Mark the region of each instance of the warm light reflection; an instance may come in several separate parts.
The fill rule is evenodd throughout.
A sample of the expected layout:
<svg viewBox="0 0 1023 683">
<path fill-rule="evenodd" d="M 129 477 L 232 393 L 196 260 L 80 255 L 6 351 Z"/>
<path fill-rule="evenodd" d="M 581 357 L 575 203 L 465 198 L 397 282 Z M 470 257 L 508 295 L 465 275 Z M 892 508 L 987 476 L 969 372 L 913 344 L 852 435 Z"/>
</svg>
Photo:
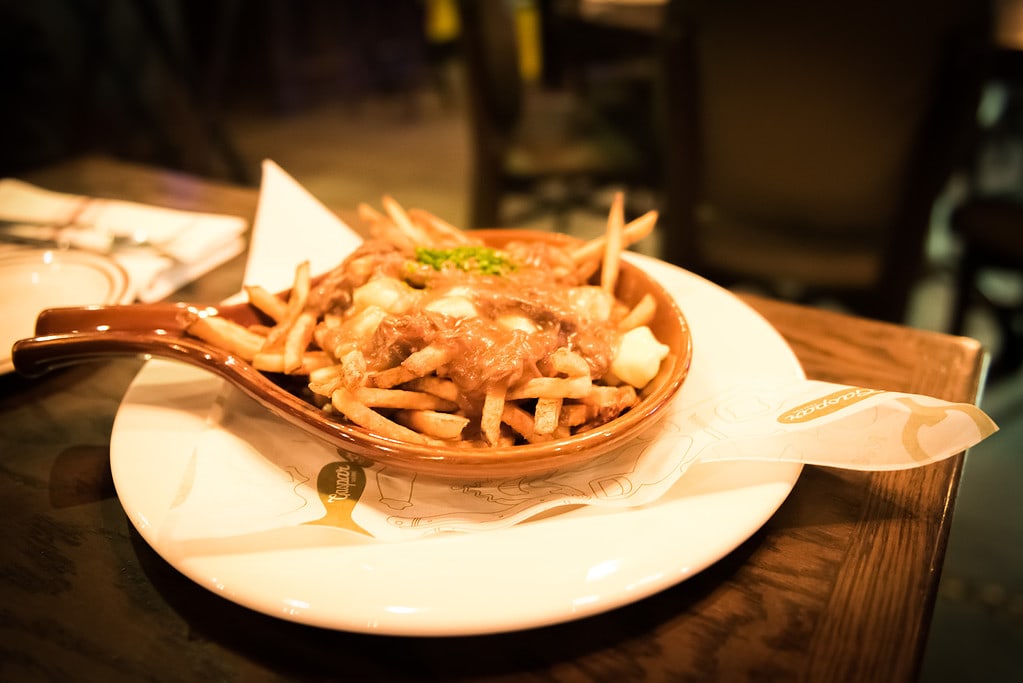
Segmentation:
<svg viewBox="0 0 1023 683">
<path fill-rule="evenodd" d="M 308 609 L 311 605 L 306 601 L 295 599 L 285 599 L 283 603 L 287 606 L 285 611 L 290 614 L 295 614 L 301 611 Z"/>
<path fill-rule="evenodd" d="M 605 578 L 615 573 L 618 569 L 620 565 L 620 560 L 612 559 L 593 566 L 587 571 L 586 578 L 587 582 Z"/>
<path fill-rule="evenodd" d="M 626 591 L 633 591 L 642 589 L 645 586 L 649 584 L 659 584 L 664 577 L 664 573 L 656 573 L 642 577 L 641 579 L 626 586 Z"/>
<path fill-rule="evenodd" d="M 385 611 L 396 614 L 414 614 L 418 612 L 418 608 L 406 606 L 398 605 L 394 605 L 385 607 Z"/>
<path fill-rule="evenodd" d="M 583 607 L 597 603 L 600 599 L 600 595 L 590 595 L 577 598 L 572 601 L 573 610 Z"/>
</svg>

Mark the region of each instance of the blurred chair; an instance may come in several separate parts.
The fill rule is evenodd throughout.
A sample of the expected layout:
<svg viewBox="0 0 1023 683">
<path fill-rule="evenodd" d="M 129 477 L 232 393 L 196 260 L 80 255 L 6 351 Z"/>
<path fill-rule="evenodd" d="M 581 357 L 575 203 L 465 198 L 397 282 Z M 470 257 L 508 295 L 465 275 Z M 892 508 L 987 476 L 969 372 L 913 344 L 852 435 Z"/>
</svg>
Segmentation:
<svg viewBox="0 0 1023 683">
<path fill-rule="evenodd" d="M 82 2 L 75 0 L 42 0 L 30 3 L 0 3 L 0 59 L 5 66 L 0 84 L 9 104 L 0 110 L 0 169 L 11 174 L 71 156 L 99 152 L 207 176 L 227 178 L 240 184 L 250 181 L 245 166 L 231 140 L 216 102 L 202 88 L 200 65 L 191 50 L 191 36 L 182 5 L 174 0 L 133 0 Z M 238 0 L 223 0 L 212 9 L 229 9 Z M 216 33 L 217 49 L 228 42 L 228 35 Z"/>
<path fill-rule="evenodd" d="M 951 228 L 960 241 L 962 250 L 957 270 L 950 331 L 955 334 L 965 334 L 967 313 L 972 307 L 981 306 L 993 314 L 1000 337 L 1000 345 L 992 362 L 991 377 L 999 377 L 1016 370 L 1023 364 L 1023 304 L 1017 296 L 1005 302 L 985 294 L 982 284 L 983 273 L 990 270 L 1008 271 L 1018 278 L 1023 276 L 1023 198 L 1003 196 L 977 196 L 968 199 L 954 210 L 951 217 Z"/>
<path fill-rule="evenodd" d="M 221 110 L 227 56 L 233 47 L 235 22 L 242 7 L 240 0 L 226 0 L 206 5 L 213 32 L 213 49 L 206 55 L 195 54 L 191 40 L 188 10 L 173 0 L 135 0 L 129 5 L 136 13 L 140 40 L 149 45 L 153 55 L 143 71 L 135 61 L 141 59 L 137 53 L 109 47 L 107 53 L 113 71 L 125 98 L 129 100 L 140 124 L 147 127 L 161 154 L 158 161 L 204 176 L 220 176 L 241 184 L 251 184 L 255 182 L 230 134 Z M 163 92 L 153 93 L 155 80 Z M 113 42 L 124 41 L 124 36 L 118 36 Z"/>
<path fill-rule="evenodd" d="M 614 125 L 572 91 L 556 91 L 525 83 L 520 72 L 519 46 L 510 3 L 500 0 L 461 0 L 459 8 L 462 53 L 466 69 L 472 155 L 472 178 L 470 220 L 473 227 L 520 224 L 550 214 L 562 228 L 570 212 L 577 209 L 607 212 L 607 198 L 602 205 L 599 189 L 611 186 L 626 190 L 653 187 L 661 168 L 649 145 L 642 143 L 653 122 L 638 130 Z M 526 208 L 514 216 L 507 213 L 505 200 L 514 195 L 527 199 Z"/>
<path fill-rule="evenodd" d="M 842 3 L 796 0 L 767 3 L 732 0 L 669 0 L 663 44 L 663 117 L 666 196 L 664 258 L 731 288 L 748 284 L 774 295 L 805 302 L 832 301 L 862 315 L 903 322 L 909 293 L 921 270 L 932 207 L 952 170 L 964 160 L 971 135 L 989 41 L 988 8 L 975 0 L 943 0 L 922 5 L 910 0 L 870 0 Z"/>
<path fill-rule="evenodd" d="M 994 346 L 990 372 L 991 378 L 998 379 L 1016 371 L 1023 365 L 1023 208 L 1023 44 L 1021 37 L 1023 5 L 1005 4 L 1014 14 L 997 15 L 996 46 L 988 92 L 982 112 L 980 134 L 966 196 L 950 214 L 950 228 L 961 249 L 955 271 L 955 284 L 949 332 L 963 334 L 968 332 L 970 314 L 977 311 L 990 315 L 997 327 L 998 338 Z"/>
</svg>

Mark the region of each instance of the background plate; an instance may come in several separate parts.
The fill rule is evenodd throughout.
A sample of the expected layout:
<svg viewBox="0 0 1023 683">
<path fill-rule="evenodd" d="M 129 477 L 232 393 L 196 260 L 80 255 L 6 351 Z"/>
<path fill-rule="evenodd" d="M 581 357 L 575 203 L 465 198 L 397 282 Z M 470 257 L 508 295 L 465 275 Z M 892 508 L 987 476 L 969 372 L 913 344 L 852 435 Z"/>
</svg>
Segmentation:
<svg viewBox="0 0 1023 683">
<path fill-rule="evenodd" d="M 0 342 L 0 374 L 14 370 L 11 358 L 11 347 L 17 340 L 34 336 L 36 318 L 43 309 L 53 307 L 129 303 L 133 298 L 127 274 L 119 265 L 106 257 L 88 252 L 68 250 L 18 249 L 0 254 Z"/>
</svg>

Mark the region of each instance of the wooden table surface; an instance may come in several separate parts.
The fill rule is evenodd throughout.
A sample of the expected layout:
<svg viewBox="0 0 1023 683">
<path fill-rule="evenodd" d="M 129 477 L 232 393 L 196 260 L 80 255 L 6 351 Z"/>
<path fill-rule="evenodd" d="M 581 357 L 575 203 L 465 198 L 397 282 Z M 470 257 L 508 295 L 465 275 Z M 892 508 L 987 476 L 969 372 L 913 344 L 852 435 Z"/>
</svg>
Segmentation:
<svg viewBox="0 0 1023 683">
<path fill-rule="evenodd" d="M 516 633 L 460 638 L 387 637 L 317 629 L 248 611 L 188 580 L 160 558 L 136 533 L 115 496 L 109 465 L 109 438 L 119 402 L 142 361 L 126 359 L 74 367 L 32 381 L 9 373 L 0 382 L 0 680 L 195 681 L 272 681 L 276 680 L 667 681 L 704 680 L 911 681 L 917 678 L 930 622 L 962 464 L 962 455 L 925 468 L 895 473 L 861 473 L 806 467 L 785 503 L 765 526 L 718 563 L 672 588 L 612 612 L 569 623 Z M 746 301 L 769 320 L 789 342 L 810 378 L 926 394 L 957 401 L 975 401 L 983 375 L 983 351 L 974 340 L 906 328 L 749 296 Z M 254 217 L 257 192 L 93 157 L 24 175 L 46 188 Z M 240 288 L 243 256 L 173 298 L 214 302 Z"/>
</svg>

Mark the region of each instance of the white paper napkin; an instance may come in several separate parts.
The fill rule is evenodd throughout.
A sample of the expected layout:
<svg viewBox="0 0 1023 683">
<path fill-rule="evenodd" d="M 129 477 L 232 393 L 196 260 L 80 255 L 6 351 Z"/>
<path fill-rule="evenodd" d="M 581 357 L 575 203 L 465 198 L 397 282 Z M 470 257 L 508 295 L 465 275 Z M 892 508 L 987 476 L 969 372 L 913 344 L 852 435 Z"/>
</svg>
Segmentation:
<svg viewBox="0 0 1023 683">
<path fill-rule="evenodd" d="M 281 291 L 292 286 L 296 266 L 303 261 L 310 261 L 310 273 L 321 274 L 335 267 L 362 242 L 363 239 L 273 161 L 263 160 L 260 196 L 244 277 L 244 284 L 259 284 L 271 291 Z"/>
<path fill-rule="evenodd" d="M 0 220 L 8 224 L 1 229 L 5 234 L 29 241 L 51 242 L 56 246 L 85 249 L 107 254 L 127 271 L 136 297 L 141 302 L 158 301 L 242 252 L 246 245 L 244 233 L 248 226 L 246 220 L 240 217 L 178 210 L 119 200 L 104 199 L 50 191 L 13 178 L 0 179 Z"/>
</svg>

